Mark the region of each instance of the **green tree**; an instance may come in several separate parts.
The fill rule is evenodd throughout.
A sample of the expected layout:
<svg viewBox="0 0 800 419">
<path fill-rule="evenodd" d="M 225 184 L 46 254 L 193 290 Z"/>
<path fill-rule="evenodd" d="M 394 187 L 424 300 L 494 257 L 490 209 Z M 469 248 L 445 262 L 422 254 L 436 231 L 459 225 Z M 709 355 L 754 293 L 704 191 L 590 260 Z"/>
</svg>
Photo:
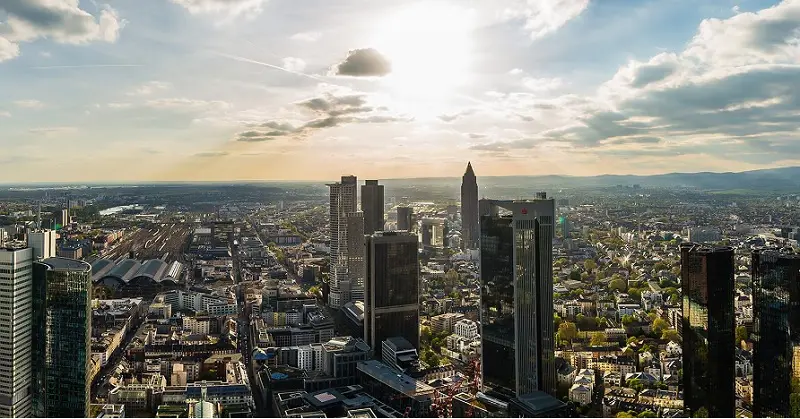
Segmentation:
<svg viewBox="0 0 800 419">
<path fill-rule="evenodd" d="M 708 411 L 705 407 L 701 407 L 691 416 L 694 418 L 708 418 Z"/>
<path fill-rule="evenodd" d="M 796 418 L 800 417 L 800 393 L 790 393 L 790 416 Z"/>
<path fill-rule="evenodd" d="M 636 416 L 639 418 L 656 418 L 657 416 L 655 413 L 649 410 L 645 410 L 643 411 Z"/>
<path fill-rule="evenodd" d="M 634 318 L 633 316 L 629 315 L 624 315 L 621 320 L 622 324 L 627 326 L 628 325 L 633 323 L 635 319 Z"/>
<path fill-rule="evenodd" d="M 454 269 L 450 269 L 445 275 L 445 284 L 449 287 L 456 287 L 459 283 L 460 276 L 459 276 L 458 272 Z"/>
<path fill-rule="evenodd" d="M 677 331 L 673 329 L 667 329 L 662 332 L 661 339 L 676 342 L 680 342 L 681 340 L 679 335 Z"/>
<path fill-rule="evenodd" d="M 569 277 L 570 280 L 580 281 L 581 279 L 581 273 L 576 270 L 574 270 L 570 272 Z"/>
<path fill-rule="evenodd" d="M 635 416 L 625 411 L 622 411 L 617 413 L 616 418 L 633 418 L 637 416 Z"/>
<path fill-rule="evenodd" d="M 423 345 L 431 343 L 432 335 L 430 328 L 423 326 L 422 325 L 420 335 L 420 339 Z"/>
<path fill-rule="evenodd" d="M 597 266 L 596 262 L 592 259 L 588 259 L 584 261 L 584 268 L 587 272 L 591 273 L 593 270 L 597 268 Z"/>
<path fill-rule="evenodd" d="M 665 330 L 669 328 L 670 326 L 668 322 L 662 318 L 659 317 L 654 320 L 652 324 L 652 328 L 653 332 L 659 335 Z"/>
<path fill-rule="evenodd" d="M 640 288 L 630 287 L 627 292 L 631 298 L 632 298 L 637 301 L 641 299 L 641 292 Z"/>
<path fill-rule="evenodd" d="M 636 390 L 637 392 L 642 390 L 644 388 L 644 384 L 639 379 L 633 378 L 635 379 L 628 380 L 626 384 L 630 388 Z"/>
<path fill-rule="evenodd" d="M 667 269 L 667 264 L 664 262 L 656 262 L 658 263 L 654 264 L 653 269 L 655 272 L 659 272 L 665 269 Z"/>
<path fill-rule="evenodd" d="M 554 327 L 558 330 L 559 327 L 563 320 L 562 319 L 557 313 L 554 313 Z"/>
<path fill-rule="evenodd" d="M 609 289 L 618 291 L 623 292 L 627 289 L 627 284 L 625 280 L 621 278 L 616 278 L 618 279 L 612 279 L 609 283 Z M 612 278 L 619 275 L 617 274 L 616 273 Z"/>
<path fill-rule="evenodd" d="M 736 329 L 736 341 L 739 343 L 748 339 L 748 333 L 746 327 L 742 326 L 738 326 Z"/>
<path fill-rule="evenodd" d="M 561 339 L 569 341 L 571 343 L 577 336 L 577 328 L 575 324 L 571 322 L 565 321 L 567 322 L 563 322 L 559 325 L 558 332 Z"/>
<path fill-rule="evenodd" d="M 606 338 L 604 333 L 602 332 L 596 332 L 591 334 L 590 343 L 591 346 L 601 346 L 605 344 L 606 342 Z"/>
<path fill-rule="evenodd" d="M 634 336 L 630 337 L 625 342 L 629 345 L 633 343 L 638 343 L 638 338 Z"/>
</svg>

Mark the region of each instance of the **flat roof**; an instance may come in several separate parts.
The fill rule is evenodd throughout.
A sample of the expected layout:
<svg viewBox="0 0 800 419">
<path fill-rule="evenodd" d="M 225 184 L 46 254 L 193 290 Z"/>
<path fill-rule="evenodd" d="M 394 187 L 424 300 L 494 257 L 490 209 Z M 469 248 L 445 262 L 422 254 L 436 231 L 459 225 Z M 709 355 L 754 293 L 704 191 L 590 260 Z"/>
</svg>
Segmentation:
<svg viewBox="0 0 800 419">
<path fill-rule="evenodd" d="M 53 257 L 42 260 L 41 263 L 48 265 L 51 269 L 59 271 L 64 270 L 70 271 L 87 272 L 91 271 L 92 267 L 87 262 L 79 260 L 67 258 L 59 257 Z"/>
<path fill-rule="evenodd" d="M 399 374 L 394 370 L 382 362 L 375 360 L 359 361 L 357 367 L 361 371 L 369 375 L 379 381 L 389 386 L 396 391 L 404 394 L 410 397 L 414 397 L 433 393 L 435 389 L 421 381 L 415 379 L 405 374 Z"/>
<path fill-rule="evenodd" d="M 552 396 L 542 391 L 535 391 L 531 393 L 521 395 L 517 397 L 523 406 L 532 410 L 532 412 L 541 413 L 557 409 L 563 407 L 564 403 Z"/>
</svg>

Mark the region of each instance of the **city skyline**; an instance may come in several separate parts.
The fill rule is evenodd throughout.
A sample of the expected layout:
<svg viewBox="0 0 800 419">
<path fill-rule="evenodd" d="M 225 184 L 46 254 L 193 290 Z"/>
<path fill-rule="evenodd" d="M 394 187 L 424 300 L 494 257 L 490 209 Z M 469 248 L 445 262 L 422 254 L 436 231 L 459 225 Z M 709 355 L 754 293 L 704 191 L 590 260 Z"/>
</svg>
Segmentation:
<svg viewBox="0 0 800 419">
<path fill-rule="evenodd" d="M 130 0 L 112 2 L 16 0 L 0 4 L 0 91 L 0 131 L 6 152 L 0 175 L 8 181 L 120 181 L 290 179 L 333 179 L 341 172 L 330 160 L 348 161 L 362 177 L 377 179 L 454 175 L 470 160 L 487 176 L 510 175 L 735 171 L 798 164 L 796 105 L 799 93 L 791 82 L 797 77 L 796 31 L 800 24 L 800 2 L 740 0 L 696 6 L 693 2 L 560 0 L 487 2 L 401 1 L 365 5 L 358 1 L 293 3 L 277 0 L 157 0 L 144 7 Z M 56 179 L 51 169 L 67 163 L 92 170 L 60 171 Z"/>
</svg>

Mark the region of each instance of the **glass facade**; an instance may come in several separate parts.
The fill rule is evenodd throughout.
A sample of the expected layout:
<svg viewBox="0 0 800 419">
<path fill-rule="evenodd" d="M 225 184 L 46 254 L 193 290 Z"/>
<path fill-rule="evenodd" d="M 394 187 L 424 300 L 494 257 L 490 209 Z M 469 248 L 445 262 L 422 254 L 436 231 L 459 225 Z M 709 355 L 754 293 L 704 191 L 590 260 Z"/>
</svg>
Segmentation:
<svg viewBox="0 0 800 419">
<path fill-rule="evenodd" d="M 795 370 L 799 367 L 795 361 L 795 353 L 800 341 L 800 255 L 784 252 L 777 249 L 762 249 L 753 252 L 751 270 L 753 283 L 754 309 L 753 393 L 754 417 L 791 417 L 790 397 Z"/>
<path fill-rule="evenodd" d="M 86 417 L 88 413 L 91 381 L 88 375 L 91 352 L 91 266 L 85 262 L 62 258 L 49 258 L 34 264 L 33 277 L 33 341 L 33 357 L 34 393 L 33 397 L 34 417 Z"/>
<path fill-rule="evenodd" d="M 681 264 L 683 295 L 682 310 L 684 405 L 691 416 L 707 413 L 708 417 L 735 417 L 735 322 L 733 301 L 734 297 L 734 251 L 726 246 L 715 248 L 688 243 L 681 245 Z"/>
<path fill-rule="evenodd" d="M 552 247 L 554 205 L 552 200 L 538 199 L 533 201 L 481 201 L 480 238 L 481 262 L 481 310 L 483 365 L 483 383 L 495 392 L 514 397 L 541 391 L 552 395 L 556 394 L 556 374 L 554 358 Z M 510 211 L 511 215 L 499 216 L 499 208 Z"/>
<path fill-rule="evenodd" d="M 380 359 L 382 342 L 389 337 L 400 336 L 408 340 L 415 348 L 419 348 L 419 280 L 418 239 L 416 235 L 403 232 L 383 232 L 367 237 L 368 278 L 365 293 L 365 336 L 377 359 Z"/>
</svg>

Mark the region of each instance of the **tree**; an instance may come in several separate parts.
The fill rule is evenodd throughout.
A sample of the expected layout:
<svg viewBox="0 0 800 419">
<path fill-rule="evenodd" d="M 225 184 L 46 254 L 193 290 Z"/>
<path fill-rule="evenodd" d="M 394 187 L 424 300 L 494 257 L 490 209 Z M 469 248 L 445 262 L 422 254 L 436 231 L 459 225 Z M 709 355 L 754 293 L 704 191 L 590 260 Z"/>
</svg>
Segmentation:
<svg viewBox="0 0 800 419">
<path fill-rule="evenodd" d="M 569 277 L 570 280 L 580 281 L 581 279 L 581 273 L 576 270 L 574 270 L 570 272 Z"/>
<path fill-rule="evenodd" d="M 657 318 L 653 321 L 652 326 L 653 333 L 660 334 L 665 330 L 668 329 L 670 326 L 668 322 L 662 318 Z"/>
<path fill-rule="evenodd" d="M 625 342 L 629 345 L 633 343 L 638 343 L 638 338 L 634 336 L 630 337 Z"/>
<path fill-rule="evenodd" d="M 577 328 L 575 324 L 576 323 L 568 322 L 562 322 L 559 326 L 558 332 L 561 339 L 567 340 L 571 343 L 577 336 Z"/>
<path fill-rule="evenodd" d="M 800 417 L 800 393 L 790 393 L 790 416 L 795 418 Z"/>
<path fill-rule="evenodd" d="M 691 416 L 694 418 L 707 418 L 708 416 L 708 411 L 705 407 L 701 407 Z"/>
<path fill-rule="evenodd" d="M 616 290 L 622 292 L 626 291 L 627 285 L 627 284 L 625 280 L 621 278 L 616 278 L 618 279 L 612 279 L 609 283 L 609 289 Z M 616 273 L 612 278 L 619 275 L 617 274 Z"/>
<path fill-rule="evenodd" d="M 655 413 L 649 410 L 645 410 L 643 411 L 636 416 L 639 418 L 656 418 L 657 416 Z"/>
<path fill-rule="evenodd" d="M 658 262 L 653 266 L 653 270 L 656 272 L 659 272 L 665 269 L 667 269 L 667 264 L 663 262 Z"/>
<path fill-rule="evenodd" d="M 745 341 L 748 339 L 748 333 L 746 327 L 742 326 L 738 326 L 736 329 L 736 341 L 740 343 L 740 342 Z"/>
<path fill-rule="evenodd" d="M 627 326 L 628 325 L 633 323 L 634 321 L 634 317 L 630 315 L 624 315 L 621 320 L 622 324 Z"/>
<path fill-rule="evenodd" d="M 601 346 L 605 344 L 606 342 L 606 338 L 604 333 L 602 332 L 596 332 L 591 334 L 590 343 L 591 346 Z"/>
<path fill-rule="evenodd" d="M 627 380 L 627 386 L 632 389 L 636 390 L 637 392 L 642 390 L 644 388 L 644 384 L 639 379 L 633 378 L 634 379 Z"/>
<path fill-rule="evenodd" d="M 680 342 L 680 337 L 677 331 L 673 329 L 667 329 L 663 331 L 661 338 L 663 340 L 667 340 L 675 342 Z"/>
<path fill-rule="evenodd" d="M 623 411 L 617 413 L 616 418 L 634 418 L 635 416 L 627 412 Z"/>
<path fill-rule="evenodd" d="M 421 330 L 420 335 L 420 339 L 423 344 L 427 344 L 431 342 L 432 336 L 432 334 L 430 328 L 426 327 L 422 327 Z"/>
<path fill-rule="evenodd" d="M 575 318 L 578 328 L 581 329 L 581 326 L 584 326 L 585 329 L 585 322 L 586 316 L 581 313 L 578 313 Z"/>
<path fill-rule="evenodd" d="M 554 325 L 556 329 L 558 329 L 563 320 L 562 319 L 557 313 L 554 313 Z"/>
<path fill-rule="evenodd" d="M 590 273 L 595 269 L 597 268 L 597 266 L 596 262 L 592 259 L 588 259 L 584 261 L 584 267 L 586 271 Z"/>
<path fill-rule="evenodd" d="M 459 276 L 458 272 L 454 269 L 450 269 L 445 275 L 445 281 L 446 285 L 452 288 L 452 287 L 456 287 L 459 283 L 460 276 Z"/>
<path fill-rule="evenodd" d="M 628 292 L 629 296 L 635 300 L 640 300 L 641 298 L 641 292 L 640 288 L 630 287 L 627 292 Z"/>
</svg>

